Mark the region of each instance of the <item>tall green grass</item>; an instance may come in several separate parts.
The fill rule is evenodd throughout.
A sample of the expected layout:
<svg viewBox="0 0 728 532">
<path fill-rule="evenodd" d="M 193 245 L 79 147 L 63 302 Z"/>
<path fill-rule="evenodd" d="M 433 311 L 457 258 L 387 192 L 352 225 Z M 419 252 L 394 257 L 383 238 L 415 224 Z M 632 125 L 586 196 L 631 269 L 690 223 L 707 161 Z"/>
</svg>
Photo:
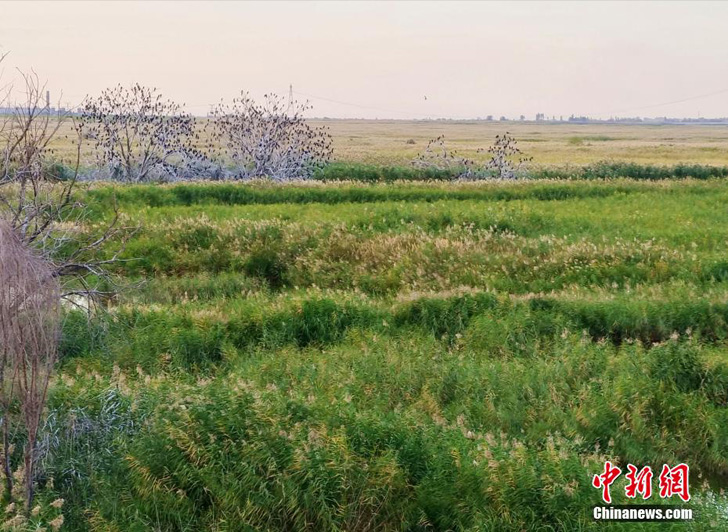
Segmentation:
<svg viewBox="0 0 728 532">
<path fill-rule="evenodd" d="M 603 161 L 581 166 L 534 166 L 524 171 L 524 177 L 531 179 L 549 179 L 556 180 L 569 179 L 605 179 L 626 178 L 640 180 L 698 179 L 702 180 L 728 177 L 728 167 L 693 164 L 657 165 L 615 161 Z M 457 179 L 462 169 L 429 169 L 425 170 L 404 166 L 380 166 L 359 164 L 333 163 L 321 169 L 313 178 L 323 181 L 352 181 L 371 182 L 418 181 L 444 181 Z M 583 140 L 609 140 L 608 137 L 573 137 L 569 143 L 580 145 Z"/>
<path fill-rule="evenodd" d="M 590 510 L 602 500 L 589 481 L 607 459 L 622 466 L 689 463 L 695 520 L 689 530 L 726 529 L 728 461 L 728 305 L 725 299 L 728 245 L 728 186 L 721 180 L 704 180 L 694 172 L 689 180 L 622 179 L 474 184 L 398 183 L 188 184 L 171 186 L 91 187 L 94 211 L 86 230 L 111 213 L 114 195 L 128 225 L 139 225 L 115 271 L 125 288 L 103 313 L 89 315 L 69 309 L 64 320 L 59 371 L 51 386 L 38 493 L 43 505 L 61 496 L 67 530 L 423 530 L 653 530 L 655 525 L 594 523 Z M 626 504 L 623 477 L 611 489 L 617 502 Z"/>
</svg>

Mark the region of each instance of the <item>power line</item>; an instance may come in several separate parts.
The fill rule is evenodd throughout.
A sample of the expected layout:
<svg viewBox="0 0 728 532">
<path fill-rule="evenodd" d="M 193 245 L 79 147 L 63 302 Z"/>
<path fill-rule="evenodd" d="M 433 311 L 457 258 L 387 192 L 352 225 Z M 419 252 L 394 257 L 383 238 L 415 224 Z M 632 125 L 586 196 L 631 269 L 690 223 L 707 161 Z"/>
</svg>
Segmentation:
<svg viewBox="0 0 728 532">
<path fill-rule="evenodd" d="M 296 91 L 292 91 L 292 93 L 309 98 L 325 101 L 337 104 L 342 105 L 364 109 L 380 111 L 380 112 L 393 113 L 407 115 L 410 117 L 414 116 L 413 113 L 395 110 L 363 105 L 322 97 L 317 96 Z"/>
<path fill-rule="evenodd" d="M 613 111 L 609 113 L 601 113 L 604 115 L 610 115 L 643 110 L 653 108 L 671 105 L 704 98 L 726 93 L 728 93 L 728 88 L 717 91 L 689 97 L 681 99 L 657 104 L 653 104 L 635 108 L 619 110 L 620 111 Z"/>
</svg>

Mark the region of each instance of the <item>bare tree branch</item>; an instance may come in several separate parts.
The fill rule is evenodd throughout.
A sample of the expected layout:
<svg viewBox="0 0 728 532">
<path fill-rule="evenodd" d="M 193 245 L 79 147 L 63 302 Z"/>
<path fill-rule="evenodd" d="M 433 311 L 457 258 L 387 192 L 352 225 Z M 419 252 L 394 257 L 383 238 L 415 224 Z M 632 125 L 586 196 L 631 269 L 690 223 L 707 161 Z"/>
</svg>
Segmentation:
<svg viewBox="0 0 728 532">
<path fill-rule="evenodd" d="M 0 285 L 3 289 L 0 293 L 0 407 L 2 411 L 3 435 L 3 463 L 8 495 L 12 497 L 13 487 L 9 438 L 11 403 L 15 398 L 19 401 L 21 417 L 17 421 L 24 429 L 27 438 L 24 456 L 25 496 L 26 509 L 31 507 L 34 495 L 34 468 L 36 460 L 36 440 L 45 405 L 49 380 L 56 360 L 60 330 L 60 285 L 49 263 L 23 242 L 7 222 L 0 222 Z"/>
<path fill-rule="evenodd" d="M 100 163 L 109 170 L 111 178 L 127 182 L 141 182 L 164 179 L 173 176 L 192 160 L 202 157 L 201 153 L 195 149 L 193 142 L 195 135 L 195 118 L 181 111 L 180 105 L 165 99 L 155 90 L 137 84 L 129 88 L 119 86 L 103 91 L 99 97 L 88 99 L 83 107 L 80 121 L 85 137 L 95 141 L 95 148 Z"/>
<path fill-rule="evenodd" d="M 285 103 L 283 99 L 275 95 L 265 95 L 263 104 L 258 104 L 245 92 L 228 104 L 222 103 L 213 109 L 210 120 L 207 125 L 210 140 L 208 148 L 211 158 L 219 160 L 222 165 L 229 161 L 235 164 L 238 178 L 248 178 L 265 177 L 277 180 L 300 179 L 310 177 L 314 171 L 329 161 L 332 155 L 331 137 L 324 128 L 314 128 L 307 123 L 302 114 L 311 107 L 295 102 Z"/>
<path fill-rule="evenodd" d="M 53 275 L 61 280 L 63 297 L 83 291 L 95 302 L 116 283 L 108 269 L 118 260 L 134 230 L 121 225 L 118 210 L 115 205 L 113 218 L 100 233 L 90 232 L 85 226 L 90 213 L 82 201 L 78 181 L 83 138 L 82 129 L 74 122 L 77 137 L 71 177 L 61 180 L 47 170 L 55 157 L 50 145 L 64 121 L 74 120 L 70 115 L 52 111 L 43 97 L 45 88 L 35 73 L 23 75 L 25 88 L 24 103 L 15 107 L 13 113 L 3 121 L 0 131 L 0 219 L 5 219 L 24 244 L 38 251 L 52 266 Z M 112 241 L 116 249 L 109 255 L 103 252 Z"/>
</svg>

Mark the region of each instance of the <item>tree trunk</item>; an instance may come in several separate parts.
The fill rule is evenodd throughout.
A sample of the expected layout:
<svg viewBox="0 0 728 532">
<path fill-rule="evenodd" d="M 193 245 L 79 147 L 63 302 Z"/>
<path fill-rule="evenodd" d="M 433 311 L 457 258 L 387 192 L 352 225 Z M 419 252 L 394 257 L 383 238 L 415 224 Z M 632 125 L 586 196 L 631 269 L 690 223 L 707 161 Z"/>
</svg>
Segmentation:
<svg viewBox="0 0 728 532">
<path fill-rule="evenodd" d="M 26 484 L 25 489 L 26 493 L 25 508 L 28 513 L 31 510 L 34 496 L 34 469 L 33 464 L 35 441 L 35 435 L 29 435 L 25 450 L 25 476 Z"/>
<path fill-rule="evenodd" d="M 12 470 L 10 462 L 9 426 L 6 411 L 6 415 L 2 417 L 3 433 L 3 469 L 4 469 L 6 489 L 8 501 L 12 500 L 13 482 Z"/>
</svg>

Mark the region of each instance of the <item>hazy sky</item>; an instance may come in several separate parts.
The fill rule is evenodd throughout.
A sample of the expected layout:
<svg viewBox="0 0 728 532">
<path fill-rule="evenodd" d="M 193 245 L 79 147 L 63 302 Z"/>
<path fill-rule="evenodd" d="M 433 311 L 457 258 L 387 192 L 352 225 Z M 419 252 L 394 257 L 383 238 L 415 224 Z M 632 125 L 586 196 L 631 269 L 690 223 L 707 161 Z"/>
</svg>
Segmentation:
<svg viewBox="0 0 728 532">
<path fill-rule="evenodd" d="M 303 3 L 183 2 L 0 2 L 0 50 L 11 52 L 2 66 L 4 83 L 16 77 L 15 69 L 33 69 L 49 83 L 54 99 L 63 91 L 63 103 L 79 104 L 85 94 L 95 94 L 107 86 L 137 82 L 157 87 L 196 114 L 204 114 L 213 102 L 232 97 L 244 88 L 257 97 L 268 91 L 287 95 L 290 82 L 299 99 L 311 96 L 315 116 L 383 118 L 509 116 L 559 115 L 622 116 L 728 116 L 728 2 L 497 3 L 445 2 L 359 3 L 348 1 Z"/>
</svg>

